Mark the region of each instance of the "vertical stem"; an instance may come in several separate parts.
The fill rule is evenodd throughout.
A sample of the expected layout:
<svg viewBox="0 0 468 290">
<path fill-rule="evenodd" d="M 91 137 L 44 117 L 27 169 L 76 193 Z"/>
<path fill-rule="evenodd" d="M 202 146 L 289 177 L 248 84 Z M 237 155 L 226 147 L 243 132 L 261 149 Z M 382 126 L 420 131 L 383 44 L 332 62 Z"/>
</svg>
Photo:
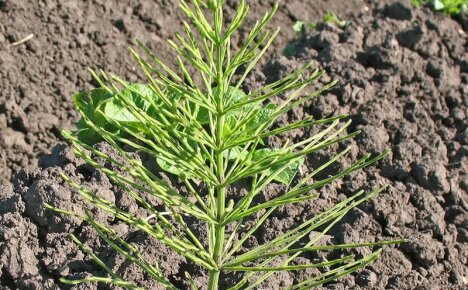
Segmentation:
<svg viewBox="0 0 468 290">
<path fill-rule="evenodd" d="M 215 240 L 214 259 L 218 264 L 222 258 L 224 244 L 225 234 L 225 227 L 217 225 L 215 227 Z M 208 289 L 211 290 L 217 290 L 219 282 L 220 270 L 214 270 L 210 272 L 209 286 Z M 219 188 L 218 193 L 218 213 L 220 212 L 219 209 L 221 209 L 220 204 L 225 204 L 223 203 L 220 202 L 224 201 L 225 195 L 225 188 Z M 224 212 L 224 206 L 221 211 Z"/>
<path fill-rule="evenodd" d="M 225 56 L 225 48 L 223 43 L 221 43 L 222 35 L 222 26 L 223 20 L 222 1 L 218 1 L 216 8 L 214 18 L 215 33 L 217 37 L 217 43 L 215 43 L 217 57 L 216 74 L 216 80 L 217 86 L 215 99 L 217 103 L 216 128 L 216 132 L 215 133 L 217 146 L 216 157 L 216 172 L 219 184 L 216 189 L 217 196 L 216 203 L 216 218 L 219 223 L 221 223 L 224 217 L 225 211 L 225 202 L 226 188 L 224 184 L 225 174 L 224 169 L 223 144 L 225 119 L 224 112 L 224 99 L 225 89 L 223 65 Z M 214 243 L 213 258 L 219 266 L 221 262 L 224 249 L 225 231 L 225 225 L 211 224 L 214 236 Z M 219 285 L 220 269 L 216 270 L 210 271 L 208 290 L 217 290 Z"/>
<path fill-rule="evenodd" d="M 218 286 L 219 282 L 220 271 L 216 271 L 212 270 L 214 271 L 210 271 L 209 280 L 208 290 L 218 290 Z"/>
<path fill-rule="evenodd" d="M 217 171 L 218 177 L 220 185 L 216 188 L 217 196 L 217 204 L 216 217 L 218 222 L 221 222 L 224 216 L 225 212 L 225 201 L 226 189 L 224 184 L 224 159 L 221 149 L 216 153 Z M 215 246 L 214 244 L 213 258 L 217 263 L 221 262 L 224 248 L 225 232 L 225 225 L 210 225 L 214 228 Z M 225 119 L 223 115 L 218 115 L 217 120 L 217 127 L 216 138 L 219 146 L 221 147 L 222 143 L 222 139 L 224 124 Z M 219 270 L 210 271 L 209 285 L 208 290 L 217 290 L 218 288 L 220 272 Z"/>
</svg>

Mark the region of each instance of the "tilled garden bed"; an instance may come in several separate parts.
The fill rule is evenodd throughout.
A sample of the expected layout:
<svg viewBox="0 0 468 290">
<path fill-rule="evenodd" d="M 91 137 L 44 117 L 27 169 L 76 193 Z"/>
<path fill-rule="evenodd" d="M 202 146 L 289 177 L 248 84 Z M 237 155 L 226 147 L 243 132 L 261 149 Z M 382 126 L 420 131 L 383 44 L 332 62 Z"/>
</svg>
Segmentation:
<svg viewBox="0 0 468 290">
<path fill-rule="evenodd" d="M 408 243 L 385 248 L 381 258 L 364 270 L 323 287 L 330 289 L 466 289 L 468 285 L 468 73 L 467 33 L 462 20 L 457 21 L 424 8 L 416 9 L 406 4 L 397 4 L 374 6 L 353 16 L 351 25 L 345 29 L 326 23 L 319 24 L 315 30 L 308 30 L 288 46 L 289 57 L 279 56 L 286 43 L 263 66 L 250 76 L 246 89 L 277 80 L 286 73 L 312 60 L 328 73 L 325 80 L 336 79 L 340 82 L 336 87 L 280 120 L 285 123 L 311 115 L 320 118 L 348 113 L 353 123 L 350 131 L 361 130 L 360 137 L 344 145 L 352 147 L 350 157 L 323 175 L 331 174 L 367 153 L 376 154 L 388 148 L 393 152 L 377 164 L 354 174 L 321 190 L 321 198 L 315 203 L 308 202 L 280 208 L 245 246 L 253 247 L 283 232 L 290 226 L 315 214 L 318 210 L 329 207 L 361 188 L 369 190 L 388 183 L 389 188 L 371 201 L 355 209 L 330 231 L 323 242 L 332 244 L 366 242 L 407 237 Z M 43 203 L 80 213 L 86 208 L 83 202 L 63 181 L 59 174 L 66 173 L 122 208 L 138 213 L 141 209 L 103 174 L 93 169 L 77 158 L 66 144 L 60 143 L 36 163 L 34 157 L 56 143 L 59 129 L 70 126 L 77 119 L 68 97 L 79 89 L 83 90 L 91 85 L 83 67 L 96 57 L 104 68 L 111 68 L 130 80 L 140 79 L 131 59 L 115 48 L 127 44 L 130 37 L 156 33 L 151 46 L 157 53 L 163 38 L 158 33 L 172 13 L 161 6 L 162 19 L 150 21 L 138 29 L 137 19 L 153 19 L 142 3 L 142 8 L 132 10 L 132 16 L 107 24 L 109 29 L 89 34 L 96 37 L 91 45 L 88 39 L 57 39 L 59 46 L 68 47 L 49 56 L 56 61 L 51 65 L 39 43 L 32 41 L 19 50 L 42 54 L 35 63 L 29 64 L 44 74 L 45 79 L 29 77 L 25 66 L 24 73 L 14 69 L 21 60 L 0 49 L 1 79 L 2 90 L 12 94 L 1 99 L 0 114 L 4 168 L 3 181 L 11 171 L 28 168 L 16 174 L 0 190 L 0 289 L 68 289 L 57 281 L 63 276 L 100 271 L 98 267 L 74 245 L 68 236 L 70 229 L 96 248 L 103 259 L 125 277 L 129 277 L 148 289 L 158 289 L 140 271 L 105 247 L 88 225 L 77 219 L 61 217 L 44 208 Z M 171 252 L 162 245 L 115 220 L 105 220 L 114 224 L 119 233 L 131 241 L 145 246 L 145 254 L 156 261 L 173 282 L 183 289 L 189 287 L 183 282 L 185 271 L 190 271 L 201 285 L 206 284 L 207 276 L 187 260 Z M 260 289 L 283 289 L 315 272 L 307 271 L 275 274 Z M 333 157 L 340 147 L 309 156 L 303 168 L 306 172 Z M 272 146 L 282 141 L 306 136 L 312 132 L 306 130 L 269 141 Z M 103 289 L 107 286 L 83 285 L 72 289 Z M 310 262 L 318 257 L 303 255 L 297 262 Z M 64 92 L 62 83 L 70 82 L 70 76 L 77 79 Z M 265 194 L 268 198 L 282 188 L 273 187 Z M 17 73 L 18 83 L 7 82 L 10 75 Z M 226 276 L 225 286 L 236 280 L 237 276 Z M 114 154 L 106 144 L 95 145 Z M 284 34 L 279 40 L 285 42 L 291 35 Z M 193 227 L 202 231 L 202 225 L 194 223 Z M 86 47 L 100 47 L 87 53 Z M 113 9 L 125 11 L 125 5 Z M 65 22 L 72 20 L 56 15 Z M 261 1 L 253 10 L 261 9 Z M 59 100 L 48 97 L 60 95 Z M 71 58 L 62 54 L 73 53 Z M 117 29 L 117 34 L 108 32 Z"/>
</svg>

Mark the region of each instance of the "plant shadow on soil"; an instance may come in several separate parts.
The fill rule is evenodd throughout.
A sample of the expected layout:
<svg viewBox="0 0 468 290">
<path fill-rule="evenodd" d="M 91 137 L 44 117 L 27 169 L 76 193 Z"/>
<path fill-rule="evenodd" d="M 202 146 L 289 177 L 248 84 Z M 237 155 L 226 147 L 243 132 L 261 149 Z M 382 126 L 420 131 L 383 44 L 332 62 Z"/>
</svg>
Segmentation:
<svg viewBox="0 0 468 290">
<path fill-rule="evenodd" d="M 468 128 L 468 69 L 467 36 L 461 23 L 426 9 L 414 9 L 405 4 L 398 3 L 374 8 L 352 18 L 352 25 L 344 30 L 328 24 L 320 24 L 316 30 L 308 31 L 297 45 L 294 57 L 274 57 L 248 79 L 246 89 L 270 82 L 312 59 L 326 71 L 329 79 L 338 79 L 341 83 L 332 90 L 278 121 L 285 123 L 311 115 L 318 118 L 347 113 L 362 133 L 357 139 L 346 144 L 353 147 L 350 156 L 337 166 L 344 166 L 366 153 L 378 153 L 389 147 L 392 155 L 374 165 L 321 190 L 321 198 L 313 204 L 305 203 L 281 208 L 245 246 L 254 247 L 299 222 L 330 206 L 361 188 L 369 190 L 388 183 L 389 189 L 371 201 L 350 212 L 324 239 L 322 243 L 353 243 L 405 237 L 410 241 L 400 246 L 386 248 L 380 259 L 364 270 L 318 289 L 466 289 L 468 285 L 468 271 L 465 266 L 468 259 Z M 39 160 L 38 169 L 22 171 L 0 189 L 0 289 L 67 289 L 57 281 L 60 276 L 87 273 L 101 273 L 89 258 L 78 250 L 66 233 L 72 229 L 125 277 L 130 277 L 149 289 L 159 289 L 133 265 L 113 253 L 97 237 L 91 227 L 74 218 L 57 216 L 41 207 L 44 202 L 80 213 L 86 207 L 81 199 L 64 184 L 59 174 L 63 171 L 117 205 L 137 214 L 145 212 L 101 173 L 88 166 L 75 157 L 67 145 L 60 144 Z M 165 274 L 183 289 L 184 271 L 189 270 L 200 284 L 206 284 L 206 277 L 199 268 L 170 251 L 158 242 L 130 229 L 125 224 L 100 215 L 102 221 L 113 225 L 119 233 L 136 243 L 146 245 L 145 255 L 152 261 L 158 261 Z M 303 272 L 279 273 L 262 285 L 262 289 L 281 289 L 315 273 L 311 270 Z M 305 172 L 333 156 L 341 148 L 332 148 L 309 157 L 304 168 Z M 293 133 L 282 138 L 303 138 L 313 133 L 313 129 Z M 266 199 L 282 191 L 280 186 L 271 186 L 266 192 Z M 321 257 L 305 255 L 298 259 L 298 263 L 309 262 Z M 103 289 L 107 286 L 87 285 L 72 289 Z M 3 104 L 0 111 L 13 112 L 12 104 Z M 286 139 L 269 139 L 268 143 L 273 146 L 281 143 Z M 223 277 L 227 284 L 236 281 L 238 276 Z M 193 223 L 193 228 L 203 233 L 203 224 Z M 112 152 L 106 144 L 97 144 L 100 149 Z M 21 115 L 13 116 L 24 127 Z M 133 79 L 138 77 L 132 72 L 125 76 Z M 128 65 L 118 61 L 113 66 Z M 86 76 L 76 84 L 81 86 Z M 37 130 L 50 130 L 46 127 Z"/>
</svg>

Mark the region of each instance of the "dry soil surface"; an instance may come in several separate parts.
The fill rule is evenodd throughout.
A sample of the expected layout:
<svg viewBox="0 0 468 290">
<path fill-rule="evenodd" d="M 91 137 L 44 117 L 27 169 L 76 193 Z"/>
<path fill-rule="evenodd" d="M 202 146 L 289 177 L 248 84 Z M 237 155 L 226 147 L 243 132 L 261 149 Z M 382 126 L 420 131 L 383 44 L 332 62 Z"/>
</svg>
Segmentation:
<svg viewBox="0 0 468 290">
<path fill-rule="evenodd" d="M 312 115 L 317 118 L 348 113 L 354 124 L 350 131 L 358 129 L 363 132 L 357 139 L 346 144 L 352 148 L 350 157 L 321 177 L 326 177 L 368 152 L 376 153 L 390 147 L 392 154 L 379 163 L 322 190 L 320 201 L 281 208 L 245 247 L 251 248 L 283 232 L 289 227 L 332 205 L 361 188 L 368 190 L 389 183 L 389 189 L 371 201 L 350 212 L 325 238 L 325 243 L 352 243 L 405 237 L 408 243 L 386 248 L 381 258 L 365 270 L 328 285 L 323 289 L 466 289 L 468 285 L 468 160 L 468 63 L 466 19 L 455 20 L 425 9 L 416 9 L 401 3 L 376 7 L 368 3 L 369 11 L 363 10 L 364 2 L 322 1 L 306 5 L 301 1 L 291 1 L 282 7 L 275 23 L 285 27 L 277 46 L 263 66 L 250 76 L 246 88 L 273 81 L 310 60 L 340 82 L 335 88 L 280 121 L 284 123 Z M 149 289 L 157 289 L 141 272 L 106 247 L 89 227 L 75 219 L 56 216 L 42 206 L 44 202 L 81 213 L 86 206 L 63 182 L 59 174 L 62 170 L 121 207 L 134 212 L 141 210 L 100 172 L 94 170 L 75 157 L 67 145 L 60 144 L 36 161 L 36 157 L 57 143 L 59 128 L 70 127 L 77 117 L 71 106 L 70 97 L 74 92 L 94 86 L 85 72 L 85 66 L 98 66 L 118 73 L 129 80 L 138 80 L 141 76 L 124 49 L 136 36 L 147 43 L 159 54 L 170 56 L 163 43 L 180 24 L 180 15 L 175 12 L 173 1 L 100 4 L 93 2 L 40 2 L 36 4 L 8 1 L 0 3 L 0 65 L 0 135 L 2 160 L 3 180 L 8 180 L 10 171 L 24 168 L 0 189 L 0 289 L 68 289 L 57 281 L 62 276 L 78 276 L 83 273 L 99 273 L 99 269 L 70 241 L 67 232 L 71 230 L 94 247 L 106 262 L 125 277 L 130 277 Z M 156 261 L 175 284 L 184 289 L 184 271 L 190 271 L 201 285 L 206 284 L 206 275 L 187 260 L 171 252 L 159 243 L 130 229 L 118 221 L 108 220 L 127 240 L 146 246 L 145 255 Z M 294 35 L 289 29 L 295 19 L 317 19 L 325 7 L 342 15 L 352 7 L 353 13 L 347 15 L 353 22 L 346 30 L 324 23 L 289 45 L 290 58 L 280 55 Z M 283 289 L 316 272 L 307 271 L 276 274 L 260 289 Z M 305 171 L 327 161 L 340 147 L 309 156 L 305 165 Z M 272 4 L 268 1 L 255 1 L 252 10 L 256 16 Z M 24 45 L 13 47 L 7 45 L 29 34 L 34 33 L 35 37 Z M 284 137 L 296 140 L 309 136 L 313 131 L 304 130 Z M 297 263 L 315 262 L 316 256 L 304 254 Z M 238 276 L 225 276 L 223 288 L 237 280 Z M 104 289 L 106 286 L 86 285 L 73 289 Z M 282 192 L 280 187 L 271 187 L 266 197 Z M 271 139 L 267 142 L 273 147 L 286 139 Z M 104 143 L 97 147 L 114 154 Z M 202 225 L 193 222 L 193 228 L 202 231 Z"/>
</svg>

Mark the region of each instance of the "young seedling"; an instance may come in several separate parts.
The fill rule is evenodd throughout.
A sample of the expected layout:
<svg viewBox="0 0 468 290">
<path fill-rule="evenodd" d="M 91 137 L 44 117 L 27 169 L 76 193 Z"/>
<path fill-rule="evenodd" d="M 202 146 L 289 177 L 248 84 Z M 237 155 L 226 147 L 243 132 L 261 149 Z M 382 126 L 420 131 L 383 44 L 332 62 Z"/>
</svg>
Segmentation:
<svg viewBox="0 0 468 290">
<path fill-rule="evenodd" d="M 304 40 L 306 36 L 307 29 L 316 30 L 318 24 L 314 22 L 309 22 L 307 23 L 300 20 L 295 22 L 292 28 L 296 35 L 296 39 L 289 43 L 286 47 L 283 52 L 287 56 L 293 56 L 297 54 L 298 47 Z M 340 20 L 336 14 L 328 10 L 324 16 L 323 15 L 322 23 L 328 23 L 336 26 L 342 29 L 347 29 L 353 22 L 349 20 Z"/>
<path fill-rule="evenodd" d="M 97 89 L 75 95 L 74 102 L 82 117 L 75 132 L 64 131 L 63 135 L 69 140 L 76 154 L 107 176 L 148 212 L 142 217 L 129 212 L 64 175 L 65 180 L 93 207 L 110 215 L 163 244 L 187 259 L 206 269 L 210 281 L 201 288 L 220 289 L 220 275 L 239 271 L 244 275 L 228 289 L 255 289 L 277 271 L 296 271 L 316 268 L 321 273 L 295 285 L 290 289 L 306 289 L 332 281 L 366 266 L 380 256 L 379 246 L 401 242 L 387 241 L 366 244 L 318 245 L 318 241 L 348 212 L 382 191 L 384 186 L 367 195 L 362 191 L 255 248 L 248 248 L 245 244 L 281 206 L 302 202 L 312 202 L 321 196 L 319 189 L 344 176 L 371 164 L 384 157 L 385 153 L 374 157 L 366 156 L 334 175 L 319 179 L 320 173 L 346 155 L 351 148 L 345 149 L 325 163 L 300 177 L 295 177 L 306 156 L 353 138 L 359 132 L 347 133 L 350 123 L 344 115 L 323 119 L 306 118 L 281 127 L 275 125 L 278 118 L 309 101 L 334 85 L 334 81 L 313 92 L 305 93 L 306 88 L 322 76 L 322 70 L 311 71 L 311 63 L 270 84 L 250 92 L 243 91 L 243 83 L 279 32 L 264 29 L 277 10 L 278 4 L 253 26 L 242 45 L 234 52 L 231 48 L 231 38 L 246 18 L 249 7 L 241 0 L 230 23 L 225 24 L 222 0 L 192 0 L 191 5 L 180 0 L 180 7 L 191 23 L 184 23 L 185 35 L 175 34 L 177 41 L 168 41 L 176 54 L 178 70 L 171 69 L 141 43 L 146 59 L 130 48 L 130 51 L 147 77 L 148 84 L 133 84 L 101 71 L 91 73 L 100 85 Z M 144 249 L 119 236 L 112 226 L 99 221 L 89 210 L 80 215 L 48 206 L 60 213 L 73 215 L 86 221 L 112 249 L 139 267 L 152 279 L 169 289 L 177 289 L 158 267 L 144 259 Z M 143 289 L 134 281 L 127 281 L 97 256 L 91 248 L 71 233 L 72 239 L 109 275 L 88 277 L 76 280 L 62 279 L 63 283 L 72 284 L 100 282 L 131 289 Z M 297 257 L 306 253 L 350 249 L 369 246 L 375 250 L 368 256 L 358 257 L 349 254 L 321 262 L 305 264 L 293 263 Z M 266 138 L 316 126 L 323 130 L 297 143 L 287 142 L 279 148 L 267 147 Z M 172 175 L 185 185 L 184 190 L 172 187 L 157 171 L 150 170 L 134 153 L 144 154 L 156 162 L 161 170 Z M 274 198 L 261 202 L 256 202 L 270 183 L 284 184 L 288 188 Z M 186 218 L 198 219 L 206 225 L 208 237 L 196 236 Z M 228 189 L 241 181 L 248 184 L 247 193 L 241 196 L 228 196 Z M 119 153 L 118 160 L 93 145 L 105 141 Z M 164 211 L 150 202 L 156 198 L 164 205 Z M 188 282 L 194 290 L 198 287 L 188 272 Z M 255 219 L 255 224 L 249 227 L 243 222 L 248 218 Z M 277 95 L 283 99 L 278 103 L 268 102 Z M 102 160 L 114 165 L 112 169 L 102 164 Z M 311 239 L 307 239 L 312 231 L 318 233 Z"/>
<path fill-rule="evenodd" d="M 352 21 L 348 20 L 340 20 L 336 14 L 330 11 L 327 11 L 325 15 L 323 17 L 322 22 L 327 23 L 334 25 L 343 29 L 345 29 L 351 25 Z M 294 25 L 293 24 L 293 29 L 296 33 L 300 34 L 303 33 L 305 27 L 309 28 L 310 29 L 316 29 L 317 25 L 317 23 L 313 22 L 304 23 L 303 21 L 296 21 Z"/>
</svg>

